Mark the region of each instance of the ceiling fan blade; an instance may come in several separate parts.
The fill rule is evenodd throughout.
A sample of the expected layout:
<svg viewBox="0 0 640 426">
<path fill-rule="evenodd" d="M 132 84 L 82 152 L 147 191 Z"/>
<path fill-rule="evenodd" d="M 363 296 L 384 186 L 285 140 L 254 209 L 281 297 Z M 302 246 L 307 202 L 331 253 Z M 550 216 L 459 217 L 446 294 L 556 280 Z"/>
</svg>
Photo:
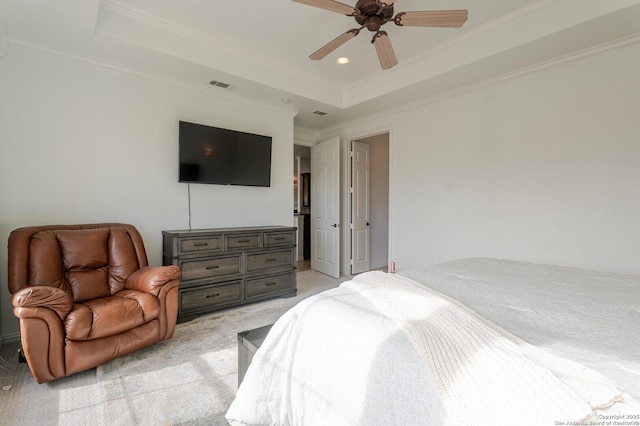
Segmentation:
<svg viewBox="0 0 640 426">
<path fill-rule="evenodd" d="M 315 60 L 320 60 L 343 44 L 345 43 L 358 34 L 360 30 L 358 29 L 352 29 L 342 34 L 330 42 L 325 45 L 309 56 L 310 59 Z"/>
<path fill-rule="evenodd" d="M 343 14 L 351 16 L 354 16 L 360 12 L 353 7 L 333 0 L 292 0 L 295 2 L 308 5 Z"/>
<path fill-rule="evenodd" d="M 465 23 L 468 18 L 468 10 L 441 10 L 439 11 L 419 11 L 398 13 L 394 19 L 394 21 L 397 25 L 404 26 L 433 27 L 460 27 Z"/>
<path fill-rule="evenodd" d="M 394 4 L 396 0 L 378 0 L 379 3 L 384 5 L 385 7 L 394 5 Z"/>
<path fill-rule="evenodd" d="M 385 31 L 378 31 L 374 36 L 373 41 L 379 60 L 382 69 L 387 69 L 391 68 L 397 64 L 398 62 L 394 51 L 389 38 Z"/>
</svg>

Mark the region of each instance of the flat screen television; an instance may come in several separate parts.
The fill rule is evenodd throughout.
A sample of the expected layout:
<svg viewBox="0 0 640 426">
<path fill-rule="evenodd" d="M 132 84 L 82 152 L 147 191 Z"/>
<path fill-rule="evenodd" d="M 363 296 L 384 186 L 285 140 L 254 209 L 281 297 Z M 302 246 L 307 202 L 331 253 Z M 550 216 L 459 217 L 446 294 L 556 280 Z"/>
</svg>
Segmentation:
<svg viewBox="0 0 640 426">
<path fill-rule="evenodd" d="M 272 137 L 253 134 L 188 122 L 179 121 L 179 182 L 194 183 L 270 187 Z"/>
</svg>

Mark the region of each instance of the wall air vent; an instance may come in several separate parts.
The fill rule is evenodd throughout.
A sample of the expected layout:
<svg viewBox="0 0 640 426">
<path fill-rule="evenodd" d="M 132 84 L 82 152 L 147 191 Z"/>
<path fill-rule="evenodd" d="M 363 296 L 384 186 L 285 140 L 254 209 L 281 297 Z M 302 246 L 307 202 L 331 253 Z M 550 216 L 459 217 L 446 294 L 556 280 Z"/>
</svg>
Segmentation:
<svg viewBox="0 0 640 426">
<path fill-rule="evenodd" d="M 324 116 L 328 114 L 328 113 L 321 111 L 317 110 L 312 112 L 314 113 L 312 114 L 321 115 L 319 116 Z"/>
<path fill-rule="evenodd" d="M 213 80 L 208 84 L 215 86 L 223 88 L 227 88 L 231 85 L 223 82 Z"/>
</svg>

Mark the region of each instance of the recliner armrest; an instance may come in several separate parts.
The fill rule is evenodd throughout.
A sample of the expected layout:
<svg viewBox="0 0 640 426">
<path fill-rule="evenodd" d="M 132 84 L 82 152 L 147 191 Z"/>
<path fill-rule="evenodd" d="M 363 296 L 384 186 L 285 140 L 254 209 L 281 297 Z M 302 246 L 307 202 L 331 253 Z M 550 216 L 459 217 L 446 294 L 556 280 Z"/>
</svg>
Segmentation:
<svg viewBox="0 0 640 426">
<path fill-rule="evenodd" d="M 18 291 L 12 296 L 12 303 L 15 308 L 47 308 L 53 310 L 63 320 L 73 308 L 74 302 L 72 296 L 59 288 L 46 286 L 31 286 Z M 21 312 L 28 312 L 28 310 L 18 310 Z"/>
<path fill-rule="evenodd" d="M 168 266 L 143 267 L 129 276 L 125 284 L 125 289 L 132 289 L 141 291 L 151 293 L 157 296 L 161 288 L 170 281 L 179 280 L 181 273 L 181 269 L 175 265 Z"/>
</svg>

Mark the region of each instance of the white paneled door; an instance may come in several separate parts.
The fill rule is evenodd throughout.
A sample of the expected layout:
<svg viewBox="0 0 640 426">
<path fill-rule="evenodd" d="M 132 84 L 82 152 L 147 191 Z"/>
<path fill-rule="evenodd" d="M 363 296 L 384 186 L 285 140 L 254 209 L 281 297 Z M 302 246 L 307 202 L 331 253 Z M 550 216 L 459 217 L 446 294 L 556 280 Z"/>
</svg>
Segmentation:
<svg viewBox="0 0 640 426">
<path fill-rule="evenodd" d="M 370 192 L 369 188 L 370 178 L 370 148 L 368 144 L 352 141 L 351 150 L 351 225 L 351 273 L 356 274 L 370 270 L 370 201 L 369 196 Z"/>
<path fill-rule="evenodd" d="M 311 147 L 311 241 L 311 268 L 318 271 L 337 278 L 340 276 L 339 250 L 340 246 L 340 139 L 336 137 Z"/>
</svg>

